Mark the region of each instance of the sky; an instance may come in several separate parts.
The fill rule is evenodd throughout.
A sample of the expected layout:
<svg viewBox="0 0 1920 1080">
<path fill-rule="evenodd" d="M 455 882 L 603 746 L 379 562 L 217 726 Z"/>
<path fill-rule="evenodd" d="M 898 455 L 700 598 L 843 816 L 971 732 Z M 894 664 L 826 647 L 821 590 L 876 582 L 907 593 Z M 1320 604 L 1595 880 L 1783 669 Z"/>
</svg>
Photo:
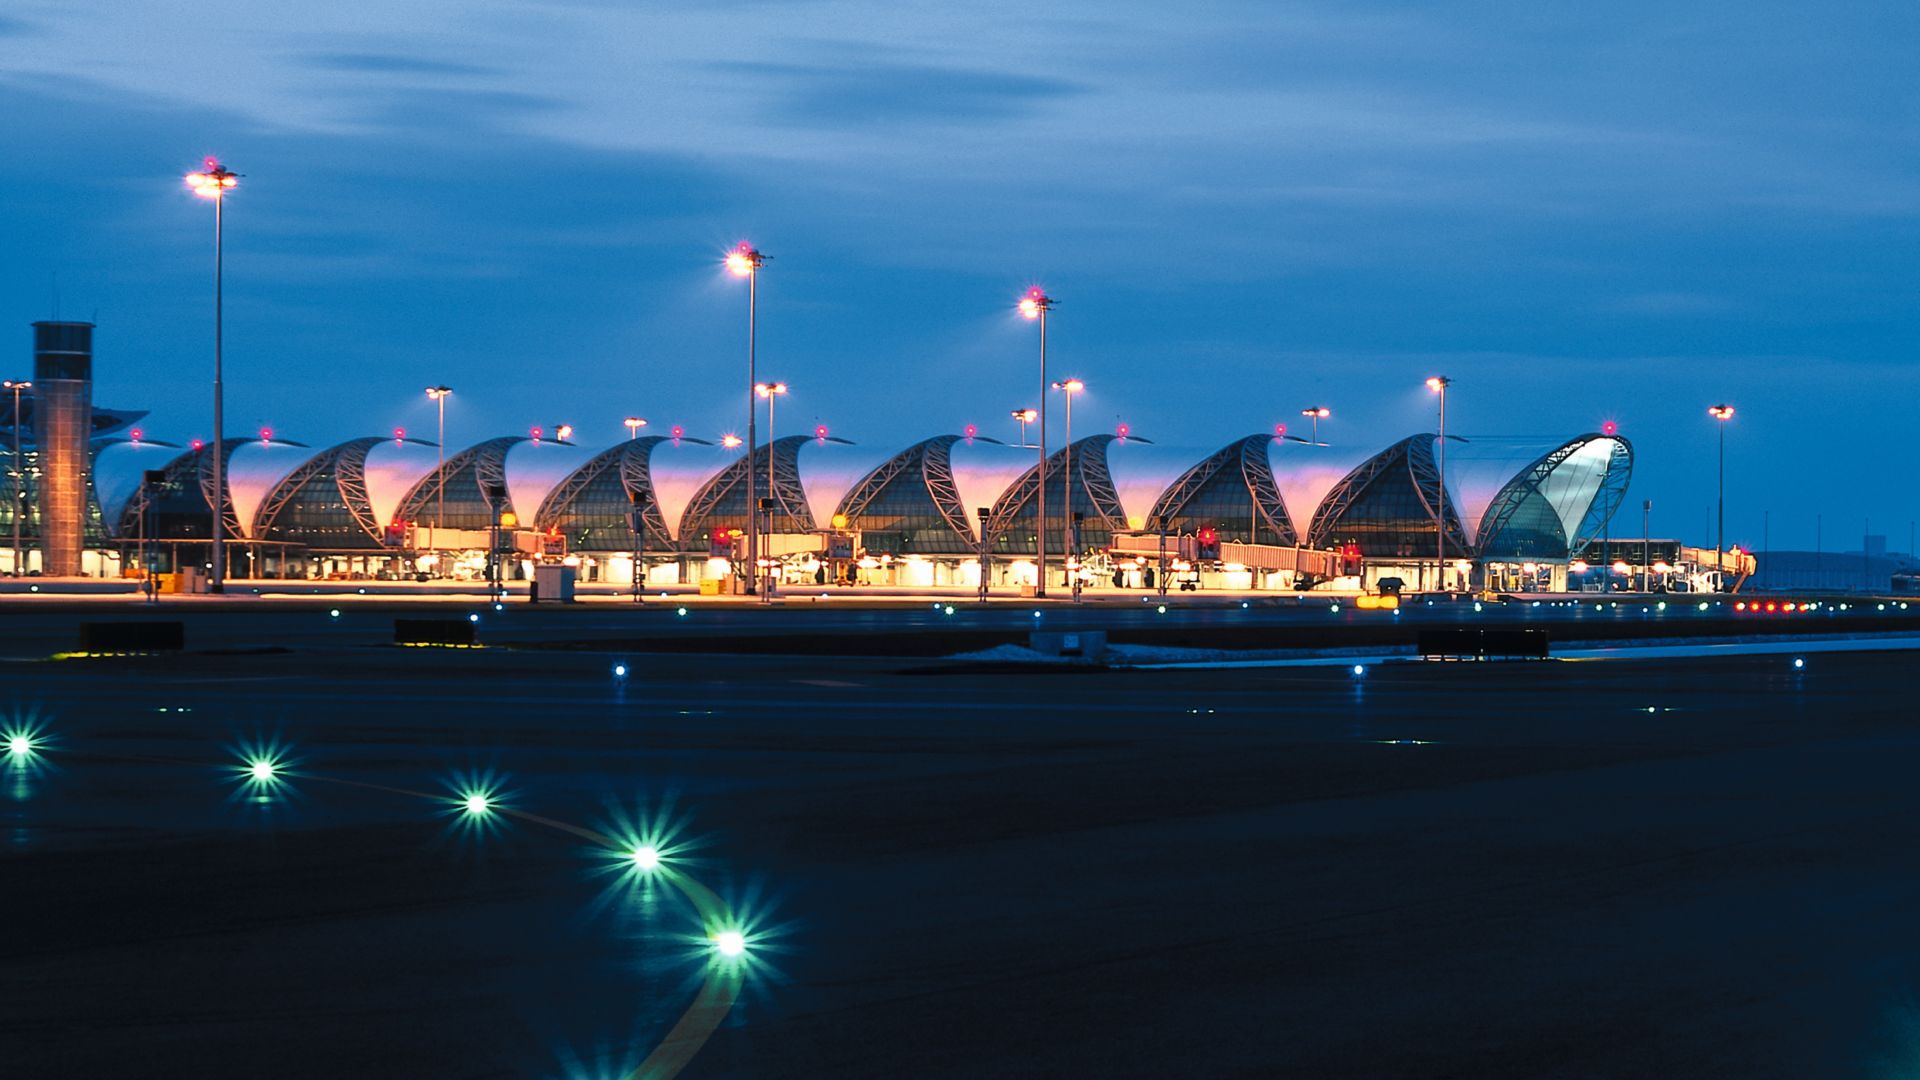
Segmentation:
<svg viewBox="0 0 1920 1080">
<path fill-rule="evenodd" d="M 716 0 L 695 6 L 594 0 L 193 0 L 11 0 L 0 12 L 1 319 L 16 327 L 14 368 L 29 374 L 31 320 L 96 319 L 96 403 L 149 410 L 147 437 L 182 441 L 211 432 L 213 213 L 180 180 L 208 154 L 244 175 L 226 208 L 226 403 L 229 434 L 259 430 L 318 446 L 398 428 L 434 438 L 427 384 L 450 384 L 449 444 L 570 422 L 579 442 L 611 444 L 631 414 L 705 438 L 745 428 L 746 289 L 720 269 L 725 248 L 746 238 L 771 257 L 759 280 L 759 375 L 790 383 L 778 425 L 892 446 L 977 423 L 981 434 L 1017 439 L 1009 412 L 1039 398 L 1036 331 L 1012 306 L 1033 283 L 1053 294 L 1048 377 L 1081 377 L 1075 435 L 1127 424 L 1136 435 L 1205 451 L 1327 405 L 1322 440 L 1376 446 L 1435 425 L 1428 375 L 1451 376 L 1450 433 L 1569 437 L 1615 422 L 1636 448 L 1635 482 L 1613 533 L 1637 536 L 1646 499 L 1653 533 L 1712 544 L 1718 401 L 1738 409 L 1726 430 L 1728 543 L 1843 548 L 1870 528 L 1904 551 L 1920 502 L 1906 408 L 1920 396 L 1920 78 L 1912 61 L 1920 7 L 1907 2 L 1491 3 L 969 3 Z"/>
</svg>

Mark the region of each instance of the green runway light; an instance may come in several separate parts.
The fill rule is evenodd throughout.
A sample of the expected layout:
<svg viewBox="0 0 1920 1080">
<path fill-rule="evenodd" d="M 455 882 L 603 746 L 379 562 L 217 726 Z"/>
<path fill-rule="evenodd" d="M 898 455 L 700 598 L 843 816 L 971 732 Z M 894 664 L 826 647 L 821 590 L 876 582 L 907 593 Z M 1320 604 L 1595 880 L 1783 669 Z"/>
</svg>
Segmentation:
<svg viewBox="0 0 1920 1080">
<path fill-rule="evenodd" d="M 289 748 L 276 737 L 261 737 L 239 741 L 228 748 L 237 761 L 228 768 L 229 779 L 240 785 L 236 796 L 258 804 L 267 804 L 288 793 L 288 772 L 294 765 Z"/>
</svg>

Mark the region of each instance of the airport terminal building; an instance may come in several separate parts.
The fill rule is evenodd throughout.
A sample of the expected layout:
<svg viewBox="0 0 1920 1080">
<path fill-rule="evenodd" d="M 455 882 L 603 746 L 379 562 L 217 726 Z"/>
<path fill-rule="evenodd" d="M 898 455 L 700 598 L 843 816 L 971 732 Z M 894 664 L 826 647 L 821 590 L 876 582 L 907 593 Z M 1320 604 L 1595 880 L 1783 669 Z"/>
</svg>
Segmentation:
<svg viewBox="0 0 1920 1080">
<path fill-rule="evenodd" d="M 765 548 L 784 581 L 848 580 L 903 585 L 977 585 L 984 555 L 990 585 L 1032 584 L 1039 536 L 1039 450 L 975 435 L 939 434 L 902 447 L 792 434 L 752 449 L 652 434 L 597 448 L 533 434 L 500 436 L 455 449 L 408 437 L 370 436 L 310 445 L 266 433 L 227 437 L 222 491 L 214 491 L 212 447 L 153 440 L 132 426 L 142 414 L 93 408 L 86 392 L 41 398 L 38 385 L 15 416 L 10 397 L 0 404 L 0 455 L 18 492 L 0 516 L 0 545 L 19 527 L 27 572 L 121 576 L 146 563 L 164 570 L 206 561 L 216 496 L 227 536 L 228 577 L 484 577 L 489 548 L 505 552 L 506 577 L 523 577 L 537 561 L 567 560 L 585 581 L 631 583 L 637 562 L 643 582 L 681 584 L 733 573 L 741 558 L 739 535 L 751 525 L 746 476 L 753 469 Z M 1439 439 L 1419 432 L 1384 446 L 1341 446 L 1270 434 L 1222 435 L 1182 449 L 1134 435 L 1094 434 L 1048 450 L 1045 536 L 1053 574 L 1075 570 L 1090 587 L 1149 584 L 1156 570 L 1223 587 L 1291 589 L 1339 577 L 1365 585 L 1396 576 L 1412 587 L 1448 584 L 1536 590 L 1566 588 L 1568 569 L 1620 506 L 1632 470 L 1632 445 L 1619 435 L 1591 433 L 1560 440 L 1447 435 L 1443 485 Z M 36 323 L 36 370 L 84 376 L 90 371 L 90 325 L 81 323 Z M 1165 540 L 1172 562 L 1144 556 Z M 1215 542 L 1220 552 L 1194 549 L 1196 536 Z M 8 546 L 0 562 L 10 572 L 16 555 Z"/>
</svg>

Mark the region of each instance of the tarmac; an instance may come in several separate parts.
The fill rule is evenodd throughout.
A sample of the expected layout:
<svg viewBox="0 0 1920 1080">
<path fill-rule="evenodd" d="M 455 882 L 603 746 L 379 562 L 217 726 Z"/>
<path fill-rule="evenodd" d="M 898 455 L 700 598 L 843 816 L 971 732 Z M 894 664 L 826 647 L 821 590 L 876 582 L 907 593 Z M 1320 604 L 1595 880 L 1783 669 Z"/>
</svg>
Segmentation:
<svg viewBox="0 0 1920 1080">
<path fill-rule="evenodd" d="M 661 890 L 610 888 L 604 848 L 527 818 L 469 829 L 457 802 L 462 785 L 489 776 L 502 805 L 548 821 L 605 829 L 648 813 L 681 826 L 673 858 L 753 927 L 739 995 L 687 1064 L 686 1077 L 1203 1076 L 1896 1076 L 1920 1058 L 1919 732 L 1906 654 L 1867 651 L 1628 660 L 1243 669 L 968 673 L 910 658 L 633 653 L 592 649 L 401 649 L 320 637 L 251 652 L 57 661 L 19 658 L 0 668 L 13 727 L 30 717 L 43 734 L 35 768 L 0 773 L 5 871 L 0 920 L 0 1043 L 10 1076 L 624 1076 L 661 1045 L 702 991 L 712 954 L 698 914 Z M 289 784 L 266 803 L 248 802 L 236 770 L 248 745 L 281 746 Z"/>
</svg>

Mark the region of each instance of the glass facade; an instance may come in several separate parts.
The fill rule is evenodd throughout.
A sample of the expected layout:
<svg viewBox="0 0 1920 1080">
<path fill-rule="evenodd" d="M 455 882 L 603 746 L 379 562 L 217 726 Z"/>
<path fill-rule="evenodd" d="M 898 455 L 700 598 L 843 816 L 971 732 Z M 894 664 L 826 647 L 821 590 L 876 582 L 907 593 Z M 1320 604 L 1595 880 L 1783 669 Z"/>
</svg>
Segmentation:
<svg viewBox="0 0 1920 1080">
<path fill-rule="evenodd" d="M 482 486 L 483 466 L 504 486 L 504 458 L 507 448 L 522 438 L 515 436 L 490 440 L 476 446 L 448 461 L 444 469 L 444 504 L 442 498 L 440 470 L 428 473 L 402 501 L 394 519 L 410 521 L 434 521 L 436 525 L 449 529 L 486 530 L 494 524 L 493 506 L 485 497 Z M 531 528 L 531 521 L 522 525 Z"/>
<path fill-rule="evenodd" d="M 1082 515 L 1076 551 L 1082 553 L 1110 545 L 1113 530 L 1091 494 L 1090 482 L 1105 485 L 1102 501 L 1117 507 L 1118 495 L 1112 490 L 1103 465 L 1091 472 L 1087 467 L 1089 453 L 1105 455 L 1105 444 L 1112 436 L 1097 436 L 1074 444 L 1070 480 L 1066 478 L 1065 451 L 1049 457 L 1047 473 L 1047 548 L 1050 555 L 1061 554 L 1073 513 Z M 994 553 L 1004 555 L 1034 555 L 1038 549 L 1035 531 L 1038 520 L 1038 502 L 1031 488 L 1024 488 L 1026 497 L 1015 513 L 1005 518 L 994 545 Z M 1015 488 L 1020 491 L 1032 479 L 1032 469 Z"/>
<path fill-rule="evenodd" d="M 0 545 L 10 544 L 17 517 L 23 540 L 37 539 L 40 534 L 40 491 L 41 473 L 38 463 L 38 453 L 30 444 L 24 445 L 17 468 L 12 447 L 9 443 L 0 448 Z M 84 535 L 84 542 L 92 546 L 104 540 L 105 532 L 100 505 L 89 478 L 86 488 L 88 495 Z M 97 445 L 90 450 L 97 453 Z"/>
<path fill-rule="evenodd" d="M 1610 437 L 1574 440 L 1521 471 L 1491 502 L 1479 546 L 1483 558 L 1507 560 L 1560 560 L 1601 532 L 1619 504 L 1631 475 L 1631 450 L 1622 438 Z"/>
<path fill-rule="evenodd" d="M 682 551 L 707 553 L 715 530 L 746 529 L 749 523 L 746 477 L 747 467 L 755 470 L 755 498 L 767 498 L 768 453 L 776 454 L 776 476 L 796 477 L 798 449 L 810 436 L 787 436 L 768 446 L 758 446 L 750 461 L 745 458 L 730 465 L 693 498 L 680 529 L 679 546 Z M 777 533 L 808 533 L 816 531 L 797 480 L 782 484 L 783 497 L 772 518 L 771 531 Z"/>
<path fill-rule="evenodd" d="M 1291 546 L 1294 542 L 1290 523 L 1285 532 L 1278 531 L 1257 509 L 1254 497 L 1243 472 L 1239 456 L 1235 455 L 1196 490 L 1179 509 L 1169 516 L 1168 529 L 1170 534 L 1193 533 L 1204 527 L 1213 527 L 1224 541 Z M 1266 467 L 1263 459 L 1257 466 Z"/>
<path fill-rule="evenodd" d="M 635 538 L 630 523 L 633 504 L 622 474 L 622 461 L 630 455 L 645 457 L 662 437 L 632 440 L 600 455 L 585 468 L 597 471 L 563 503 L 544 510 L 541 527 L 556 527 L 566 537 L 569 551 L 604 552 L 633 552 Z M 652 535 L 644 546 L 649 551 L 671 549 L 664 536 Z"/>
<path fill-rule="evenodd" d="M 1405 440 L 1365 463 L 1329 495 L 1330 502 L 1319 509 L 1312 532 L 1317 547 L 1355 545 L 1368 558 L 1418 560 L 1436 555 L 1435 517 L 1417 483 L 1417 478 L 1437 476 L 1430 435 Z M 1451 506 L 1446 507 L 1448 534 L 1445 555 L 1449 559 L 1466 555 L 1460 523 Z"/>
<path fill-rule="evenodd" d="M 925 443 L 909 451 L 912 461 L 881 488 L 879 492 L 850 522 L 851 527 L 860 531 L 865 549 L 874 554 L 912 554 L 970 556 L 977 555 L 978 549 L 971 534 L 958 534 L 941 512 L 925 481 Z"/>
<path fill-rule="evenodd" d="M 306 477 L 290 495 L 285 490 L 277 490 L 269 499 L 288 496 L 281 508 L 270 520 L 258 523 L 257 538 L 299 545 L 318 551 L 367 551 L 381 549 L 380 539 L 368 533 L 349 507 L 341 485 L 339 472 L 343 459 L 356 451 L 364 460 L 365 444 L 338 448 L 324 454 L 324 464 Z"/>
<path fill-rule="evenodd" d="M 1566 559 L 1570 546 L 1559 517 L 1549 502 L 1536 491 L 1530 489 L 1518 498 L 1518 503 L 1504 525 L 1481 546 L 1482 556 L 1486 558 L 1519 561 Z"/>
<path fill-rule="evenodd" d="M 771 527 L 785 534 L 826 532 L 835 509 L 849 514 L 871 553 L 965 561 L 978 553 L 971 523 L 978 507 L 992 506 L 996 558 L 1031 559 L 1038 525 L 1032 451 L 943 436 L 905 448 L 875 471 L 878 453 L 802 451 L 815 440 L 798 433 L 760 447 L 750 463 L 732 452 L 650 435 L 602 450 L 522 448 L 510 470 L 508 454 L 524 437 L 490 439 L 448 458 L 444 472 L 446 529 L 484 531 L 495 517 L 481 485 L 514 479 L 520 530 L 558 528 L 572 552 L 615 555 L 632 551 L 630 485 L 646 485 L 662 524 L 649 535 L 646 552 L 707 555 L 715 531 L 748 526 L 747 475 L 765 498 L 771 453 L 781 507 Z M 1299 542 L 1290 530 L 1312 514 L 1306 542 L 1317 548 L 1353 544 L 1375 561 L 1432 561 L 1435 552 L 1428 498 L 1438 489 L 1433 435 L 1406 438 L 1353 468 L 1354 457 L 1300 462 L 1290 473 L 1266 434 L 1239 439 L 1211 453 L 1132 446 L 1101 433 L 1074 443 L 1070 478 L 1064 448 L 1052 454 L 1048 470 L 1048 553 L 1063 555 L 1072 514 L 1082 516 L 1077 550 L 1090 554 L 1110 544 L 1112 528 L 1133 514 L 1132 532 L 1149 532 L 1152 511 L 1170 506 L 1172 534 L 1215 528 L 1223 539 L 1284 547 Z M 1456 451 L 1450 438 L 1448 558 L 1552 562 L 1599 533 L 1622 499 L 1631 467 L 1631 448 L 1619 438 L 1591 435 L 1566 443 L 1485 439 Z M 389 519 L 425 523 L 435 517 L 442 477 L 430 471 L 436 452 L 431 446 L 397 465 L 366 469 L 366 450 L 394 457 L 386 439 L 364 439 L 316 452 L 287 443 L 241 452 L 228 476 L 241 506 L 257 516 L 256 548 L 348 554 L 380 552 L 383 538 L 366 530 L 376 508 L 350 500 L 371 499 Z M 96 545 L 135 537 L 140 525 L 129 509 L 145 469 L 163 463 L 168 480 L 157 486 L 145 525 L 152 540 L 205 543 L 211 522 L 201 483 L 210 450 L 181 451 L 158 443 L 103 439 L 95 443 L 85 538 Z M 10 475 L 0 476 L 0 546 L 9 538 L 15 513 L 22 513 L 23 538 L 38 538 L 35 453 L 25 453 L 26 504 L 16 507 Z M 103 496 L 119 519 L 103 530 L 99 502 Z M 11 448 L 0 444 L 0 461 L 11 474 Z M 1462 520 L 1483 532 L 1469 545 Z M 1283 490 L 1297 505 L 1278 506 Z M 870 494 L 861 485 L 884 475 Z"/>
<path fill-rule="evenodd" d="M 159 538 L 207 541 L 211 535 L 211 508 L 199 482 L 201 475 L 210 469 L 212 448 L 208 446 L 187 452 L 165 466 L 166 481 L 148 488 L 149 505 L 145 526 L 149 536 Z M 137 534 L 140 527 L 137 517 L 131 517 L 124 531 L 130 536 Z M 137 496 L 129 505 L 129 514 L 135 513 L 139 504 Z M 230 440 L 227 444 L 229 454 L 238 442 Z"/>
</svg>

